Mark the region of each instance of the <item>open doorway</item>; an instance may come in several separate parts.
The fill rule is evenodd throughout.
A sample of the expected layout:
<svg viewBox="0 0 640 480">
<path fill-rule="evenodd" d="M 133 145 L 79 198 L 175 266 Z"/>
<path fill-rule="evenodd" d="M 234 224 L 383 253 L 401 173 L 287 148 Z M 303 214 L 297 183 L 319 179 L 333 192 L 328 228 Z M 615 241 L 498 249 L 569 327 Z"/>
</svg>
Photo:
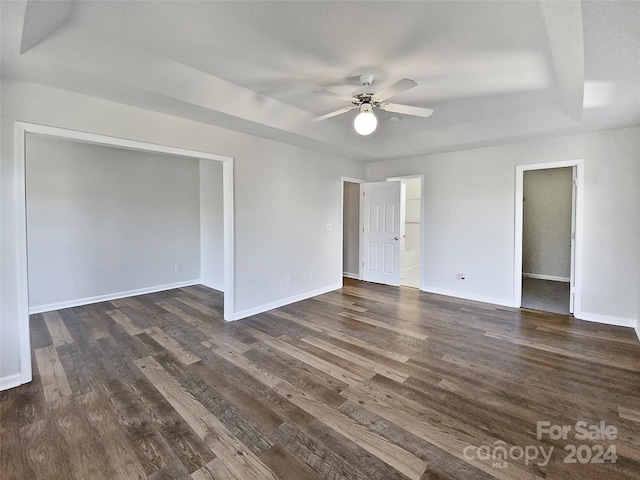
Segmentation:
<svg viewBox="0 0 640 480">
<path fill-rule="evenodd" d="M 423 175 L 411 176 L 389 178 L 386 180 L 400 180 L 405 186 L 404 211 L 404 218 L 401 249 L 401 262 L 400 285 L 416 288 L 420 288 L 421 282 L 421 271 L 422 219 L 422 187 Z"/>
<path fill-rule="evenodd" d="M 516 167 L 516 179 L 514 301 L 515 306 L 563 314 L 572 314 L 577 318 L 581 318 L 581 268 L 582 192 L 583 160 L 570 160 Z"/>
<path fill-rule="evenodd" d="M 523 192 L 522 291 L 522 307 L 562 314 L 570 314 L 570 288 L 572 259 L 573 207 L 573 167 L 524 171 Z"/>
<path fill-rule="evenodd" d="M 16 386 L 31 381 L 32 377 L 31 358 L 31 342 L 29 328 L 29 280 L 27 254 L 26 162 L 27 158 L 26 144 L 28 135 L 41 135 L 93 144 L 133 150 L 222 162 L 224 243 L 224 320 L 235 320 L 234 282 L 233 201 L 233 158 L 180 148 L 150 143 L 55 127 L 19 122 L 15 122 L 16 133 L 15 138 L 17 178 L 17 193 L 16 197 L 18 230 L 17 281 L 18 326 L 20 358 L 20 369 L 19 380 L 14 381 Z"/>
<path fill-rule="evenodd" d="M 343 264 L 343 277 L 357 279 L 361 279 L 360 268 L 360 243 L 359 239 L 360 233 L 360 185 L 364 180 L 349 178 L 343 178 L 342 204 L 343 252 L 342 258 Z"/>
</svg>

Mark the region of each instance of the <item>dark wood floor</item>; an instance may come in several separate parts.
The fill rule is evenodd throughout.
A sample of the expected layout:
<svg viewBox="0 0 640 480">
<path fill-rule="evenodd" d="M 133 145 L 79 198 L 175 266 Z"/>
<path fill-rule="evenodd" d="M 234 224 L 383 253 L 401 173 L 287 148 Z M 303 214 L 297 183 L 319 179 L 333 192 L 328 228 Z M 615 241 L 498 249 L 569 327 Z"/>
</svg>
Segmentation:
<svg viewBox="0 0 640 480">
<path fill-rule="evenodd" d="M 498 307 L 432 295 L 409 288 L 393 288 L 347 280 L 344 289 L 230 324 L 222 321 L 222 295 L 203 287 L 187 288 L 32 316 L 34 382 L 0 394 L 1 479 L 290 479 L 294 480 L 491 479 L 640 479 L 640 345 L 632 330 L 577 321 L 565 316 Z M 565 439 L 537 438 L 537 422 L 572 426 Z M 581 440 L 574 426 L 582 420 L 586 426 L 607 425 L 609 438 Z"/>
</svg>

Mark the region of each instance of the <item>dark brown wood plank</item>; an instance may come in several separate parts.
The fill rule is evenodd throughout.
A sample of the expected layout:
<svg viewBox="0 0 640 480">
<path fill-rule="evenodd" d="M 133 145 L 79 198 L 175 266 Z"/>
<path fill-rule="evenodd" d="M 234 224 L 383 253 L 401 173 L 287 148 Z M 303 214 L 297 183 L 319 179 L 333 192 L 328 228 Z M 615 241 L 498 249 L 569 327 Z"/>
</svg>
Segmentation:
<svg viewBox="0 0 640 480">
<path fill-rule="evenodd" d="M 640 468 L 640 343 L 631 329 L 582 322 L 566 316 L 490 305 L 399 288 L 347 280 L 343 289 L 232 323 L 222 320 L 224 295 L 200 285 L 35 315 L 31 319 L 34 382 L 0 393 L 0 478 L 73 480 L 90 478 L 205 479 L 405 480 L 414 479 L 586 480 L 606 478 L 637 479 Z M 555 449 L 548 464 L 538 465 L 510 457 L 507 469 L 479 458 L 465 458 L 465 449 L 502 443 L 508 447 L 529 446 Z M 616 428 L 615 439 L 535 438 L 538 421 L 574 427 L 578 420 L 593 426 L 603 422 Z M 616 446 L 616 462 L 565 464 L 567 444 Z"/>
</svg>

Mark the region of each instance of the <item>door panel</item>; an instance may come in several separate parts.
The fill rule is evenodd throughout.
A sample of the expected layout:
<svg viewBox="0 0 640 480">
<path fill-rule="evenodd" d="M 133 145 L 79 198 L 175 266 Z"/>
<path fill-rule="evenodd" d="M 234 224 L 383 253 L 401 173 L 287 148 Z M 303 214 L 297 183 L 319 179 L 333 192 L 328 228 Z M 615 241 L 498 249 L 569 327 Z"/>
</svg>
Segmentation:
<svg viewBox="0 0 640 480">
<path fill-rule="evenodd" d="M 574 314 L 575 288 L 575 253 L 576 231 L 576 210 L 577 188 L 577 168 L 575 165 L 572 170 L 572 201 L 571 224 L 571 235 L 570 246 L 571 250 L 570 283 L 570 298 L 569 313 Z"/>
<path fill-rule="evenodd" d="M 403 219 L 402 198 L 404 191 L 404 186 L 400 181 L 361 183 L 361 217 L 363 221 L 362 232 L 363 238 L 362 245 L 364 250 L 362 280 L 398 286 L 400 283 L 400 253 Z"/>
</svg>

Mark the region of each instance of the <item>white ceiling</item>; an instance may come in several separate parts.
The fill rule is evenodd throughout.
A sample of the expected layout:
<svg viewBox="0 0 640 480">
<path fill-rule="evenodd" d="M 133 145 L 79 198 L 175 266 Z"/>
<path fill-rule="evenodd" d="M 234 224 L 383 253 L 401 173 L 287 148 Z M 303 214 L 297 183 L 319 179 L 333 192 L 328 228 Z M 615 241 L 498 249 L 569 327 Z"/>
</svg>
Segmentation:
<svg viewBox="0 0 640 480">
<path fill-rule="evenodd" d="M 400 2 L 330 2 L 152 1 L 2 2 L 2 76 L 67 89 L 360 160 L 371 161 L 494 144 L 523 139 L 640 123 L 640 2 L 436 1 Z M 391 113 L 377 111 L 379 129 L 369 137 L 361 137 L 352 130 L 353 112 L 314 124 L 310 119 L 350 104 L 317 92 L 324 89 L 348 96 L 359 87 L 358 75 L 372 72 L 378 90 L 404 77 L 416 80 L 418 86 L 393 98 L 392 102 L 432 108 L 436 111 L 429 119 L 396 114 L 400 121 L 390 121 Z"/>
</svg>

